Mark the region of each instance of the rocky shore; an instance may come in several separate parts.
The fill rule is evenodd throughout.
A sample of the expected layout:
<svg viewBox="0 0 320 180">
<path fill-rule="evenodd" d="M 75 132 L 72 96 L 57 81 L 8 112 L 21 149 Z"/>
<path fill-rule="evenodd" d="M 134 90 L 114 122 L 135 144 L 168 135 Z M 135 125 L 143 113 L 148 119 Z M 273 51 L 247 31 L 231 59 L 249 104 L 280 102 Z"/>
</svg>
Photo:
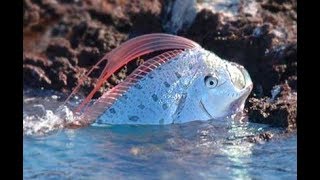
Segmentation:
<svg viewBox="0 0 320 180">
<path fill-rule="evenodd" d="M 206 49 L 210 50 L 222 58 L 243 64 L 249 72 L 254 83 L 254 88 L 246 104 L 246 110 L 252 122 L 271 124 L 291 131 L 296 129 L 297 97 L 297 0 L 233 0 L 212 2 L 203 0 L 150 0 L 146 1 L 134 0 L 82 0 L 23 0 L 23 72 L 24 88 L 40 88 L 51 89 L 67 93 L 71 91 L 83 74 L 105 54 L 115 48 L 128 39 L 143 34 L 158 32 L 173 33 L 196 41 Z M 135 69 L 141 62 L 137 60 L 120 70 L 110 79 L 102 91 L 117 84 Z M 89 92 L 94 86 L 99 74 L 94 72 L 86 81 L 82 89 L 84 94 Z"/>
</svg>

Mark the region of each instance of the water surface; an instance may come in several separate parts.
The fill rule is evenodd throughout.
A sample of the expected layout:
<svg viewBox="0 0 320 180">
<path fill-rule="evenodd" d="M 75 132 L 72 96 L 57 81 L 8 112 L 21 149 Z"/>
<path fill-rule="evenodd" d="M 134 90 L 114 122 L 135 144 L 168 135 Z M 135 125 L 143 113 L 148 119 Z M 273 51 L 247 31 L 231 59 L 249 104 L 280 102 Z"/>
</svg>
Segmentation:
<svg viewBox="0 0 320 180">
<path fill-rule="evenodd" d="M 23 173 L 24 179 L 111 179 L 115 178 L 122 179 L 255 179 L 297 179 L 297 139 L 295 133 L 288 135 L 281 135 L 282 130 L 259 124 L 244 122 L 235 122 L 229 119 L 220 121 L 195 122 L 163 126 L 104 126 L 100 127 L 94 126 L 78 129 L 63 129 L 60 125 L 64 121 L 58 118 L 56 109 L 61 105 L 59 97 L 50 92 L 40 97 L 34 97 L 29 93 L 24 93 L 24 127 L 23 150 Z M 271 141 L 259 141 L 253 143 L 250 139 L 264 132 L 270 132 L 275 134 Z M 68 108 L 60 108 L 60 115 L 68 116 Z"/>
</svg>

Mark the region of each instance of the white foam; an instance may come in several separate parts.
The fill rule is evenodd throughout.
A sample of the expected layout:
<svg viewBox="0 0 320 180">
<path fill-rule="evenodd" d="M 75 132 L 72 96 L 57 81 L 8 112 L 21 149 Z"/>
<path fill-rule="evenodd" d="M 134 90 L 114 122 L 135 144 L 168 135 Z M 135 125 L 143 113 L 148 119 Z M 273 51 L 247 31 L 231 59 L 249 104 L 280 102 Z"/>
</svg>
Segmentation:
<svg viewBox="0 0 320 180">
<path fill-rule="evenodd" d="M 66 123 L 67 122 L 71 122 L 75 120 L 77 120 L 76 119 L 72 112 L 68 107 L 64 106 L 59 106 L 55 111 L 46 109 L 45 108 L 42 104 L 35 104 L 30 108 L 29 112 L 24 112 L 23 121 L 23 131 L 24 135 L 44 135 L 49 133 L 55 131 L 62 129 Z"/>
</svg>

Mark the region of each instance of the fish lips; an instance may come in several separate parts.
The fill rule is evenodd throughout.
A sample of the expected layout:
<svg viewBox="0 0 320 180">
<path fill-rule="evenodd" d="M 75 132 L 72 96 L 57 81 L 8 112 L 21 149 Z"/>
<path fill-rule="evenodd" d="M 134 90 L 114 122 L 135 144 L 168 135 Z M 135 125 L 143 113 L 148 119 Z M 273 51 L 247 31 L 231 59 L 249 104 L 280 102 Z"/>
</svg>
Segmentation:
<svg viewBox="0 0 320 180">
<path fill-rule="evenodd" d="M 231 108 L 230 115 L 235 114 L 239 112 L 243 111 L 245 102 L 248 97 L 250 94 L 253 88 L 253 84 L 251 84 L 253 83 L 249 84 L 246 88 L 241 91 L 241 93 L 243 93 L 239 98 L 230 104 L 230 110 Z"/>
</svg>

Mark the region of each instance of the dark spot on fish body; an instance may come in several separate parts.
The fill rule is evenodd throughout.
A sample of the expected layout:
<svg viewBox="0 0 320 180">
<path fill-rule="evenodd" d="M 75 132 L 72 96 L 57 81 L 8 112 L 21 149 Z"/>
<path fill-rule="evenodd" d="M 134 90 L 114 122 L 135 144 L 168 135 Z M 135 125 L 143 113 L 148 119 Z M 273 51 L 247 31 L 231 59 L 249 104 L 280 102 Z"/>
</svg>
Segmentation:
<svg viewBox="0 0 320 180">
<path fill-rule="evenodd" d="M 150 79 L 153 79 L 154 78 L 152 74 L 151 73 L 147 75 Z"/>
<path fill-rule="evenodd" d="M 181 75 L 177 72 L 175 72 L 176 77 L 179 79 L 181 78 Z"/>
<path fill-rule="evenodd" d="M 97 124 L 102 124 L 103 122 L 101 118 L 99 117 L 96 121 Z"/>
<path fill-rule="evenodd" d="M 116 112 L 114 108 L 110 108 L 109 112 L 110 110 L 110 113 L 115 114 Z"/>
<path fill-rule="evenodd" d="M 189 64 L 188 68 L 189 66 L 189 70 L 193 69 L 193 65 L 191 64 Z"/>
<path fill-rule="evenodd" d="M 137 116 L 130 116 L 128 117 L 130 121 L 134 121 L 135 122 L 139 120 L 139 117 Z"/>
<path fill-rule="evenodd" d="M 137 106 L 141 109 L 144 109 L 146 107 L 142 104 L 141 104 Z"/>
<path fill-rule="evenodd" d="M 168 106 L 165 102 L 162 106 L 162 107 L 164 110 L 168 109 Z"/>
<path fill-rule="evenodd" d="M 158 97 L 155 93 L 154 95 L 153 93 L 152 98 L 154 101 L 158 101 Z"/>
<path fill-rule="evenodd" d="M 111 119 L 113 118 L 112 114 L 107 113 L 107 117 Z"/>
<path fill-rule="evenodd" d="M 173 116 L 173 123 L 175 123 L 175 120 L 180 118 L 180 114 L 181 114 L 183 108 L 184 108 L 187 96 L 186 92 L 185 94 L 184 92 L 178 101 L 177 108 L 174 113 Z"/>
<path fill-rule="evenodd" d="M 135 84 L 134 87 L 138 89 L 142 89 L 142 86 L 139 84 Z"/>
<path fill-rule="evenodd" d="M 128 96 L 124 94 L 123 95 L 122 97 L 125 99 L 128 99 Z"/>
<path fill-rule="evenodd" d="M 170 84 L 169 83 L 165 81 L 164 83 L 165 87 L 169 88 L 170 86 Z"/>
</svg>

